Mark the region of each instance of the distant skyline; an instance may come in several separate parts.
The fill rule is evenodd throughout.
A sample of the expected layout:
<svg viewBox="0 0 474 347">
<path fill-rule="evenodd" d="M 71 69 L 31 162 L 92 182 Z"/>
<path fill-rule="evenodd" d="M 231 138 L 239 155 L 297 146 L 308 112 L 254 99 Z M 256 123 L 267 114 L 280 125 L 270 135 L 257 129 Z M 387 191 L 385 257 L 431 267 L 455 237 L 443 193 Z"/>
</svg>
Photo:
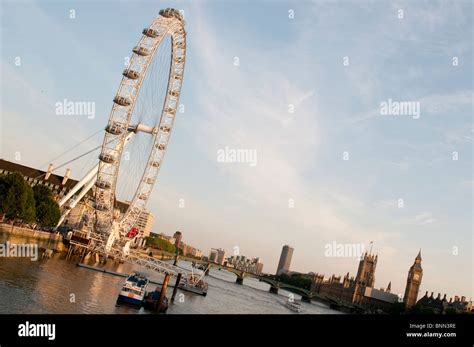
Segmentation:
<svg viewBox="0 0 474 347">
<path fill-rule="evenodd" d="M 241 254 L 260 257 L 267 273 L 276 271 L 282 245 L 289 244 L 295 249 L 290 270 L 340 275 L 357 272 L 358 257 L 329 257 L 324 254 L 326 244 L 363 244 L 379 255 L 374 287 L 385 287 L 391 280 L 393 293 L 403 295 L 408 271 L 421 247 L 424 273 L 419 295 L 429 291 L 473 297 L 473 138 L 473 5 L 470 1 L 376 2 L 274 2 L 251 3 L 206 1 L 200 2 L 26 1 L 20 3 L 2 1 L 0 158 L 43 169 L 60 153 L 105 126 L 121 76 L 125 58 L 161 8 L 172 7 L 185 10 L 188 50 L 181 102 L 186 109 L 178 115 L 167 153 L 148 207 L 156 217 L 154 232 L 170 234 L 180 229 L 188 243 L 204 251 L 221 247 L 229 251 L 238 246 Z M 95 117 L 56 115 L 55 104 L 64 100 L 95 102 Z M 380 108 L 393 102 L 418 102 L 420 117 L 382 112 Z M 219 161 L 219 154 L 227 149 L 247 149 L 257 164 Z M 71 166 L 73 178 L 80 178 L 97 158 L 97 153 Z M 101 134 L 80 146 L 75 154 L 86 151 L 101 143 Z M 70 18 L 70 9 L 75 10 L 75 19 Z M 59 164 L 71 157 L 64 157 L 54 163 Z"/>
</svg>

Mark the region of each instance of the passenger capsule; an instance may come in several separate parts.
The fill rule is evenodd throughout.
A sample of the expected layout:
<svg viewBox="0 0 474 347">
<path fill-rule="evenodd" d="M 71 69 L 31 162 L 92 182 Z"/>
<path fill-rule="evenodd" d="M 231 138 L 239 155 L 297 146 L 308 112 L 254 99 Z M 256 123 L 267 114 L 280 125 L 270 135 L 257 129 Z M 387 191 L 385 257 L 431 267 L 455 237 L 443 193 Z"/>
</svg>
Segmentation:
<svg viewBox="0 0 474 347">
<path fill-rule="evenodd" d="M 140 46 L 137 46 L 133 48 L 133 52 L 137 54 L 138 55 L 143 56 L 147 56 L 151 54 L 151 51 L 148 49 L 144 47 Z"/>
<path fill-rule="evenodd" d="M 124 129 L 124 128 L 120 123 L 116 122 L 107 125 L 105 129 L 107 132 L 113 135 L 119 135 L 123 133 Z"/>
<path fill-rule="evenodd" d="M 96 202 L 95 204 L 95 208 L 98 210 L 103 211 L 108 211 L 109 209 L 107 204 L 100 202 Z"/>
<path fill-rule="evenodd" d="M 127 77 L 127 78 L 135 80 L 139 78 L 140 75 L 139 72 L 129 69 L 125 69 L 123 72 L 123 76 Z"/>
<path fill-rule="evenodd" d="M 113 101 L 117 104 L 121 106 L 129 106 L 131 104 L 131 100 L 128 98 L 120 96 L 116 96 Z"/>
<path fill-rule="evenodd" d="M 102 154 L 102 152 L 99 156 L 99 160 L 100 160 L 106 163 L 111 164 L 115 163 L 115 161 L 116 161 L 114 156 L 110 154 Z"/>
<path fill-rule="evenodd" d="M 98 188 L 105 189 L 110 189 L 111 187 L 111 183 L 107 181 L 103 180 L 97 180 L 95 184 Z"/>
<path fill-rule="evenodd" d="M 164 125 L 165 126 L 161 126 L 160 129 L 161 131 L 166 132 L 170 132 L 171 128 L 171 127 Z"/>
<path fill-rule="evenodd" d="M 181 14 L 178 10 L 171 8 L 167 8 L 159 11 L 159 14 L 164 17 L 167 18 L 172 18 L 172 17 L 176 18 L 181 21 L 183 20 L 183 18 Z"/>
<path fill-rule="evenodd" d="M 156 30 L 151 28 L 146 28 L 142 30 L 144 35 L 149 37 L 154 38 L 158 37 L 160 33 Z"/>
</svg>

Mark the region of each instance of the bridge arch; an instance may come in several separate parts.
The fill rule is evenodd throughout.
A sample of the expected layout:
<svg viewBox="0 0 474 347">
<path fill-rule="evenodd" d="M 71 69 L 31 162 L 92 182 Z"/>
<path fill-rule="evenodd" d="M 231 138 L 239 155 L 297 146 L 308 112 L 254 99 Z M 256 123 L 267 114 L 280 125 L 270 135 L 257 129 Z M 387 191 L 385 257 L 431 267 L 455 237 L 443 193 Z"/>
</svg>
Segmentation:
<svg viewBox="0 0 474 347">
<path fill-rule="evenodd" d="M 279 282 L 269 277 L 263 276 L 258 275 L 241 270 L 226 266 L 213 263 L 209 263 L 211 267 L 223 269 L 236 275 L 236 283 L 242 285 L 245 277 L 251 277 L 257 279 L 261 282 L 267 283 L 271 286 L 269 290 L 271 293 L 278 294 L 278 289 L 283 289 L 296 294 L 300 295 L 303 301 L 311 302 L 312 294 L 310 290 L 305 289 L 297 287 L 281 282 Z"/>
</svg>

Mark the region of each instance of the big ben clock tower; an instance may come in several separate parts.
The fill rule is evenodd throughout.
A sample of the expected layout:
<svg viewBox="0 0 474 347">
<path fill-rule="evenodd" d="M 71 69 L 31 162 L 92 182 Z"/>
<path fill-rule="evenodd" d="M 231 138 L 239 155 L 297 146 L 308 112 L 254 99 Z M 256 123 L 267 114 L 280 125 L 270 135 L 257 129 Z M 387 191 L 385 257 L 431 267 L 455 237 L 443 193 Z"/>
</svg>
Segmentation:
<svg viewBox="0 0 474 347">
<path fill-rule="evenodd" d="M 407 279 L 407 283 L 404 298 L 404 302 L 407 308 L 409 308 L 415 305 L 417 301 L 418 294 L 421 283 L 423 272 L 421 265 L 421 249 L 416 258 L 414 264 L 410 268 Z"/>
</svg>

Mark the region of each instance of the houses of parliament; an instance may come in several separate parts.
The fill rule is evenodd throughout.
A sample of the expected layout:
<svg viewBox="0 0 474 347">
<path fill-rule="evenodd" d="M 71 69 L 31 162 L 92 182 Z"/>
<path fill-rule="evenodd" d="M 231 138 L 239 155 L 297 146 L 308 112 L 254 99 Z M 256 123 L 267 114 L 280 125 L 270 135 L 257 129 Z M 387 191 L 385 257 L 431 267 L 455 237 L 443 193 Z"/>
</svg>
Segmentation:
<svg viewBox="0 0 474 347">
<path fill-rule="evenodd" d="M 311 291 L 331 299 L 361 307 L 368 312 L 389 312 L 392 306 L 398 302 L 403 302 L 406 310 L 410 312 L 416 305 L 416 308 L 429 311 L 435 313 L 446 313 L 449 309 L 458 313 L 463 312 L 470 311 L 472 307 L 464 296 L 459 298 L 458 296 L 448 302 L 445 294 L 443 300 L 440 293 L 435 299 L 432 292 L 430 297 L 427 292 L 419 301 L 418 296 L 423 276 L 421 249 L 409 269 L 403 298 L 391 293 L 391 282 L 387 284 L 387 287 L 378 289 L 374 288 L 375 280 L 375 274 L 378 257 L 378 255 L 365 252 L 360 259 L 356 277 L 350 277 L 348 272 L 343 278 L 342 281 L 340 276 L 333 275 L 325 281 L 323 274 L 313 274 Z"/>
</svg>

